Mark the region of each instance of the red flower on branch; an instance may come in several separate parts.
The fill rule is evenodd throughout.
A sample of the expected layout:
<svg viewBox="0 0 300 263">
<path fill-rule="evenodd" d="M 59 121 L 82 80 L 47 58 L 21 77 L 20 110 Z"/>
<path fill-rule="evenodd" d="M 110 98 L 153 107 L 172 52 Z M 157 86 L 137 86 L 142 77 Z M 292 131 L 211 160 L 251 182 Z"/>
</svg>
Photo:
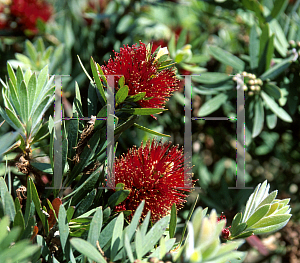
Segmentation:
<svg viewBox="0 0 300 263">
<path fill-rule="evenodd" d="M 174 91 L 178 90 L 179 81 L 176 77 L 174 67 L 170 69 L 159 69 L 160 64 L 158 62 L 157 57 L 150 55 L 144 43 L 140 42 L 140 46 L 138 48 L 136 43 L 131 47 L 124 45 L 124 48 L 120 48 L 120 53 L 115 52 L 115 57 L 109 59 L 105 66 L 101 66 L 103 72 L 106 76 L 111 75 L 123 75 L 125 78 L 125 83 L 129 88 L 129 95 L 134 95 L 140 92 L 145 92 L 146 94 L 144 98 L 137 102 L 142 108 L 163 108 L 165 103 Z M 117 90 L 117 83 L 120 77 L 115 77 L 115 86 Z"/>
<path fill-rule="evenodd" d="M 10 10 L 10 14 L 13 18 L 13 19 L 18 25 L 22 30 L 28 29 L 34 32 L 36 32 L 37 31 L 36 26 L 37 20 L 38 18 L 44 21 L 45 22 L 49 20 L 51 16 L 52 12 L 52 8 L 46 1 L 40 0 L 13 0 L 9 8 Z"/>
<path fill-rule="evenodd" d="M 169 149 L 170 142 L 163 143 L 154 139 L 152 143 L 148 140 L 145 146 L 141 145 L 138 149 L 134 147 L 128 151 L 128 153 L 115 161 L 115 185 L 121 183 L 125 184 L 124 189 L 130 190 L 129 196 L 122 203 L 115 207 L 115 211 L 119 212 L 126 210 L 132 210 L 132 215 L 142 201 L 145 200 L 145 204 L 142 216 L 145 217 L 148 211 L 151 211 L 151 219 L 153 223 L 169 213 L 173 204 L 176 204 L 177 209 L 182 208 L 187 196 L 186 192 L 191 192 L 192 186 L 195 181 L 191 179 L 190 169 L 185 176 L 184 169 L 184 158 L 183 149 L 173 146 Z M 115 187 L 112 183 L 108 181 L 108 187 Z"/>
</svg>

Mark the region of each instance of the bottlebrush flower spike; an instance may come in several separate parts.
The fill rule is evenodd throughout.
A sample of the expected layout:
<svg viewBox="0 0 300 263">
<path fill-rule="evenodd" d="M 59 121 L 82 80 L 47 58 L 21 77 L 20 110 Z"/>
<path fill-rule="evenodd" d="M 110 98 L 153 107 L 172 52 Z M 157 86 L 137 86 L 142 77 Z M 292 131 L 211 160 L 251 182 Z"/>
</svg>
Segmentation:
<svg viewBox="0 0 300 263">
<path fill-rule="evenodd" d="M 161 62 L 158 56 L 157 58 L 154 52 L 152 55 L 143 42 L 140 42 L 140 47 L 135 44 L 131 47 L 124 45 L 124 48 L 120 48 L 120 53 L 115 52 L 115 58 L 110 58 L 107 64 L 100 67 L 106 76 L 111 75 L 119 75 L 125 77 L 125 85 L 128 85 L 129 89 L 129 96 L 135 95 L 141 92 L 146 92 L 144 98 L 136 102 L 143 108 L 163 108 L 165 103 L 166 103 L 173 92 L 179 90 L 179 81 L 176 77 L 175 73 L 174 66 L 166 69 L 160 69 Z M 115 86 L 117 90 L 118 81 L 120 77 L 115 77 Z M 166 54 L 166 50 L 163 49 L 160 54 Z"/>
<path fill-rule="evenodd" d="M 121 203 L 115 207 L 115 211 L 132 210 L 132 215 L 142 201 L 145 200 L 145 205 L 142 216 L 145 217 L 148 211 L 151 211 L 151 219 L 153 223 L 169 213 L 174 202 L 179 210 L 186 201 L 187 194 L 184 192 L 190 192 L 194 181 L 191 178 L 191 173 L 187 172 L 185 177 L 184 170 L 184 159 L 183 150 L 173 146 L 169 149 L 170 143 L 157 142 L 154 138 L 151 143 L 149 139 L 144 147 L 143 142 L 138 149 L 134 147 L 128 151 L 128 153 L 115 161 L 115 185 L 122 183 L 125 190 L 130 190 L 129 196 Z M 107 187 L 114 187 L 109 181 Z"/>
<path fill-rule="evenodd" d="M 37 20 L 38 18 L 44 21 L 45 22 L 49 20 L 52 14 L 52 6 L 45 1 L 39 0 L 14 0 L 11 5 L 10 8 L 11 15 L 15 17 L 16 18 L 16 22 L 18 23 L 20 27 L 23 27 L 23 29 L 29 29 L 33 31 L 33 32 L 37 32 L 36 26 Z"/>
</svg>

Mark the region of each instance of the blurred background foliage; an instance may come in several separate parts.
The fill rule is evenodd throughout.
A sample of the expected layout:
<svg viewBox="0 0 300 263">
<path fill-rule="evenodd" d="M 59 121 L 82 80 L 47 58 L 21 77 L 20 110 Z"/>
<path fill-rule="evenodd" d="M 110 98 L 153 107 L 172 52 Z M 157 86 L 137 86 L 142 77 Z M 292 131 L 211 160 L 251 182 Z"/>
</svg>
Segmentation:
<svg viewBox="0 0 300 263">
<path fill-rule="evenodd" d="M 100 66 L 124 45 L 131 45 L 140 41 L 146 43 L 153 42 L 153 51 L 159 46 L 168 47 L 170 56 L 176 63 L 178 75 L 197 75 L 192 78 L 192 117 L 236 117 L 236 81 L 232 76 L 238 73 L 244 76 L 246 120 L 246 167 L 245 182 L 246 186 L 254 186 L 266 179 L 271 183 L 272 188 L 279 190 L 279 198 L 291 198 L 293 225 L 287 225 L 292 230 L 274 236 L 276 247 L 269 247 L 270 251 L 285 262 L 296 255 L 290 247 L 294 245 L 287 236 L 294 231 L 299 231 L 300 213 L 299 191 L 300 181 L 300 110 L 299 102 L 300 82 L 299 70 L 300 66 L 300 0 L 206 0 L 202 1 L 190 0 L 183 1 L 131 0 L 71 0 L 67 1 L 49 0 L 51 15 L 45 22 L 38 18 L 35 28 L 28 28 L 8 15 L 0 1 L 1 18 L 0 29 L 0 79 L 6 80 L 6 60 L 15 68 L 20 64 L 23 70 L 28 68 L 37 73 L 49 63 L 49 73 L 67 75 L 71 77 L 63 77 L 63 98 L 65 116 L 72 116 L 71 106 L 75 95 L 75 80 L 80 88 L 82 101 L 86 101 L 89 83 L 77 59 L 78 54 L 83 64 L 88 69 L 91 55 Z M 195 186 L 199 187 L 190 197 L 186 206 L 180 211 L 178 220 L 184 222 L 196 195 L 200 193 L 198 205 L 216 209 L 218 213 L 224 212 L 230 221 L 235 213 L 242 209 L 251 190 L 227 190 L 235 185 L 236 169 L 236 121 L 194 120 L 192 124 L 194 178 L 198 180 Z M 158 115 L 156 120 L 149 116 L 139 118 L 138 124 L 171 136 L 172 143 L 183 146 L 184 124 L 184 87 L 183 76 L 182 81 L 180 90 L 173 95 L 167 104 L 168 111 Z M 128 148 L 141 143 L 149 138 L 149 134 L 132 127 L 120 137 L 116 156 L 126 152 Z M 44 158 L 48 152 L 49 138 L 36 143 L 33 153 L 36 157 Z M 1 137 L 10 131 L 9 125 L 5 122 L 1 127 L 0 133 Z M 18 153 L 12 151 L 3 160 L 13 160 Z M 0 167 L 0 174 L 4 175 L 7 165 L 3 162 Z M 22 175 L 15 167 L 11 167 L 11 173 L 18 175 Z M 253 250 L 252 257 L 261 257 Z M 47 117 L 54 110 L 50 107 Z M 16 178 L 15 187 L 19 184 Z M 285 243 L 286 249 L 281 249 Z"/>
</svg>

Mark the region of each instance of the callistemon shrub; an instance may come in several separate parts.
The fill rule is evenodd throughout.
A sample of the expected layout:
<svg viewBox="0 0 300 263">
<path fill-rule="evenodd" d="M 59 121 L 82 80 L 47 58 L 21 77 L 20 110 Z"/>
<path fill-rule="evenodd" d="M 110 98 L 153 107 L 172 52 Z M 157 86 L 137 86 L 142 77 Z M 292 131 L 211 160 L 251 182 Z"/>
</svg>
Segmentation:
<svg viewBox="0 0 300 263">
<path fill-rule="evenodd" d="M 105 76 L 114 75 L 120 75 L 115 77 L 115 87 L 117 88 L 118 81 L 121 76 L 124 76 L 125 80 L 125 85 L 127 85 L 129 89 L 128 95 L 131 96 L 144 92 L 145 96 L 136 103 L 143 108 L 163 108 L 163 106 L 174 91 L 179 90 L 179 81 L 176 77 L 175 72 L 175 68 L 171 61 L 167 60 L 168 52 L 166 48 L 162 48 L 151 54 L 151 47 L 147 48 L 144 43 L 140 42 L 140 47 L 135 44 L 131 47 L 124 45 L 124 48 L 120 48 L 120 53 L 114 52 L 115 56 L 109 59 L 105 66 L 100 66 Z"/>
<path fill-rule="evenodd" d="M 184 158 L 183 149 L 179 149 L 175 146 L 170 147 L 170 142 L 163 143 L 154 139 L 151 143 L 149 139 L 144 147 L 143 142 L 139 148 L 134 147 L 128 151 L 128 153 L 115 161 L 115 167 L 114 180 L 115 185 L 120 184 L 124 184 L 124 190 L 130 190 L 130 194 L 122 203 L 115 207 L 116 211 L 132 210 L 132 215 L 141 202 L 145 199 L 145 206 L 143 212 L 143 217 L 151 210 L 151 219 L 153 223 L 169 213 L 174 202 L 179 210 L 186 201 L 187 194 L 184 192 L 190 192 L 192 188 L 193 182 L 191 177 L 190 169 L 184 173 Z M 112 183 L 108 182 L 108 187 L 113 187 Z"/>
</svg>

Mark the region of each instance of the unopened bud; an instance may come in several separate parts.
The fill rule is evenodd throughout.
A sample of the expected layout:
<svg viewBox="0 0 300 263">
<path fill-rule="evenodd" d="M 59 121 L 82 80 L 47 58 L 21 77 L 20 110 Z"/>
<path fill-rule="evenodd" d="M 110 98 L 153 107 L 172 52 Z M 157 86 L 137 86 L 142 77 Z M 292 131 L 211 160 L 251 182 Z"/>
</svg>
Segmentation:
<svg viewBox="0 0 300 263">
<path fill-rule="evenodd" d="M 251 87 L 250 85 L 250 90 L 254 91 L 255 90 L 256 90 L 255 86 L 253 84 Z"/>
<path fill-rule="evenodd" d="M 251 81 L 250 79 L 248 83 L 251 85 L 254 85 L 255 84 L 254 80 L 251 79 Z"/>
<path fill-rule="evenodd" d="M 249 91 L 248 94 L 248 96 L 253 96 L 255 94 L 251 91 Z"/>
<path fill-rule="evenodd" d="M 260 86 L 256 85 L 255 87 L 256 91 L 260 91 L 261 87 L 260 89 Z"/>
<path fill-rule="evenodd" d="M 296 45 L 296 44 L 294 40 L 290 40 L 289 43 L 291 47 L 295 47 Z"/>
</svg>

